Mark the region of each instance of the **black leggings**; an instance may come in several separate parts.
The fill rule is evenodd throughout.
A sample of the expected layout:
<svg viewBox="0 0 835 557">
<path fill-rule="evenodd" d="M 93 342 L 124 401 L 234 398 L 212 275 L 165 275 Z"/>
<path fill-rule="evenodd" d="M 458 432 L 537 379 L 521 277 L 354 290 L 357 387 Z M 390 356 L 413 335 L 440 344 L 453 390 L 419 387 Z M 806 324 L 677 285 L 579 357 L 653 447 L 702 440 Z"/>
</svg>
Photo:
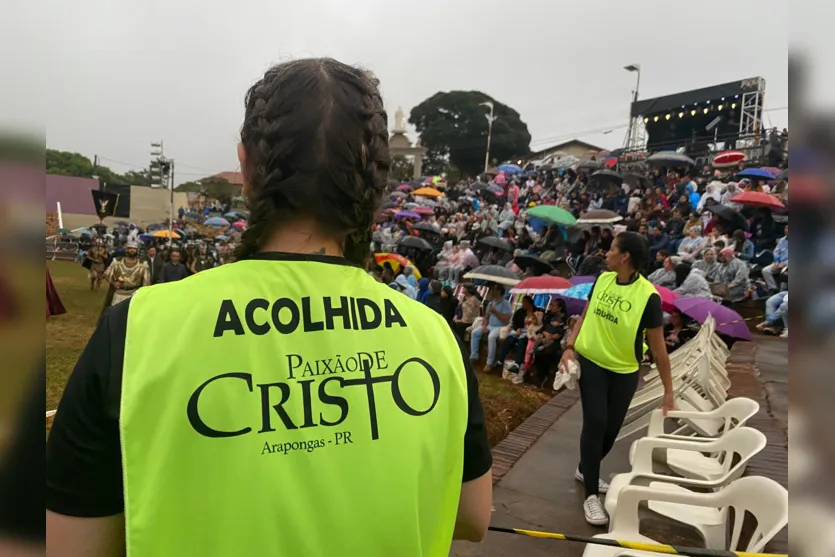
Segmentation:
<svg viewBox="0 0 835 557">
<path fill-rule="evenodd" d="M 605 369 L 578 355 L 581 370 L 579 382 L 583 414 L 583 422 L 580 445 L 580 454 L 581 458 L 579 468 L 584 477 L 586 497 L 598 494 L 598 486 L 601 462 L 613 446 L 627 413 L 630 404 L 638 385 L 638 372 L 628 373 L 616 373 Z"/>
</svg>

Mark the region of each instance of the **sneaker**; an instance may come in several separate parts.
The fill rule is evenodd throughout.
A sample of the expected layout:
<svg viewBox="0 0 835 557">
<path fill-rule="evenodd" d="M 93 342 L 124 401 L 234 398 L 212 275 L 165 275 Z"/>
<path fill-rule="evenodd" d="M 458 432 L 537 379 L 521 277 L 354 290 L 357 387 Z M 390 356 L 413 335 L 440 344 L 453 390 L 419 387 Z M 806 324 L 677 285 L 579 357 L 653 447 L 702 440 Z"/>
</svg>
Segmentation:
<svg viewBox="0 0 835 557">
<path fill-rule="evenodd" d="M 592 495 L 585 500 L 583 507 L 585 519 L 589 524 L 597 526 L 604 526 L 608 524 L 609 520 L 608 516 L 598 496 Z"/>
<path fill-rule="evenodd" d="M 766 321 L 764 321 L 756 325 L 756 329 L 760 330 L 761 331 L 765 329 L 765 328 L 769 326 L 769 323 Z"/>
<path fill-rule="evenodd" d="M 604 494 L 608 492 L 609 488 L 609 484 L 599 477 L 598 485 L 598 489 L 599 493 Z M 575 479 L 579 482 L 584 483 L 584 476 L 582 472 L 578 468 L 575 472 Z"/>
<path fill-rule="evenodd" d="M 779 336 L 780 336 L 780 338 L 788 339 L 789 337 L 789 333 L 788 328 L 785 328 Z"/>
</svg>

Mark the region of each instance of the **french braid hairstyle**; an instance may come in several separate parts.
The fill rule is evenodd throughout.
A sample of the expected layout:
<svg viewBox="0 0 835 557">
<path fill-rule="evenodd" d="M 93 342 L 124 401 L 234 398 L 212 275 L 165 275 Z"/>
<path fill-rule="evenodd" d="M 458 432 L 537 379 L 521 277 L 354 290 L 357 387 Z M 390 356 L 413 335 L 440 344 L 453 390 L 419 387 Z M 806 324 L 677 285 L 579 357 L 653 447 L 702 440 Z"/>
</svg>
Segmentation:
<svg viewBox="0 0 835 557">
<path fill-rule="evenodd" d="M 342 237 L 345 258 L 365 268 L 369 257 L 373 219 L 384 195 L 390 162 L 386 114 L 378 87 L 379 81 L 368 72 L 328 58 L 294 60 L 274 66 L 247 93 L 241 139 L 247 157 L 245 173 L 250 181 L 251 191 L 247 201 L 251 212 L 249 225 L 235 254 L 239 261 L 257 253 L 270 233 L 283 222 L 304 217 L 313 219 L 324 233 Z"/>
</svg>

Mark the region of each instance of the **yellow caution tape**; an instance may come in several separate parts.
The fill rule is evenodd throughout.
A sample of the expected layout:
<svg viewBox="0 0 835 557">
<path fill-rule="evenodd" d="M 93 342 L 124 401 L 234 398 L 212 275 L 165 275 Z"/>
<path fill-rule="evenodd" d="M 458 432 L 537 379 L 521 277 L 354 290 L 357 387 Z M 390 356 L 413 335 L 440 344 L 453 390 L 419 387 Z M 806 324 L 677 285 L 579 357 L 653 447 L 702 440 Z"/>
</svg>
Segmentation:
<svg viewBox="0 0 835 557">
<path fill-rule="evenodd" d="M 706 549 L 644 542 L 636 542 L 593 537 L 578 536 L 538 531 L 490 526 L 490 531 L 514 534 L 538 538 L 580 542 L 590 544 L 612 546 L 635 550 L 675 555 L 684 555 L 696 557 L 788 557 L 788 554 L 775 554 Z"/>
</svg>

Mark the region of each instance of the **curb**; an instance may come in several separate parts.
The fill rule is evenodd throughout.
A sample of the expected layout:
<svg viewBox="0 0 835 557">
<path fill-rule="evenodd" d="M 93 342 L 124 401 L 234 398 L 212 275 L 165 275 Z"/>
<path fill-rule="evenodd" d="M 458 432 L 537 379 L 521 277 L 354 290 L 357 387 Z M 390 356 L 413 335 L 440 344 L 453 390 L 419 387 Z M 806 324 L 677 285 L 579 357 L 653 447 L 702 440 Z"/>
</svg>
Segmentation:
<svg viewBox="0 0 835 557">
<path fill-rule="evenodd" d="M 579 391 L 564 389 L 550 400 L 538 409 L 496 446 L 492 450 L 493 460 L 492 473 L 493 485 L 497 484 L 522 456 L 558 419 L 580 399 Z"/>
</svg>

